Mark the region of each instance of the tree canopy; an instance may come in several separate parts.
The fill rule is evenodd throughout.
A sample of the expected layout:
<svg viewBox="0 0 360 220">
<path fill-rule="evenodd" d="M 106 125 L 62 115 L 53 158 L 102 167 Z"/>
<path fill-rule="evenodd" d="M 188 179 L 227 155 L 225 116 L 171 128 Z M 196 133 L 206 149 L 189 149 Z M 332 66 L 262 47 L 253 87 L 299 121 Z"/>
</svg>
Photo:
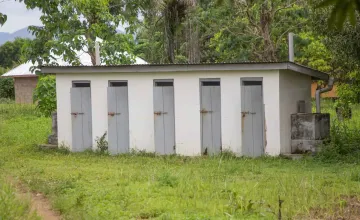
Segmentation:
<svg viewBox="0 0 360 220">
<path fill-rule="evenodd" d="M 90 55 L 93 64 L 95 65 L 95 42 L 97 37 L 103 40 L 104 42 L 101 48 L 103 62 L 108 64 L 129 63 L 133 62 L 132 50 L 134 43 L 132 33 L 137 20 L 136 7 L 131 1 L 127 2 L 116 0 L 55 0 L 51 1 L 45 0 L 24 0 L 27 7 L 32 9 L 37 8 L 42 12 L 41 20 L 44 26 L 40 27 L 32 26 L 29 28 L 36 37 L 36 39 L 28 45 L 27 55 L 33 62 L 37 61 L 40 66 L 43 62 L 56 65 L 55 56 L 62 56 L 63 60 L 71 64 L 81 64 L 76 52 L 81 51 Z M 118 33 L 117 27 L 126 23 L 131 25 L 126 29 L 127 33 Z M 135 7 L 132 11 L 129 8 Z"/>
<path fill-rule="evenodd" d="M 24 46 L 32 41 L 28 39 L 18 38 L 13 41 L 9 41 L 4 44 L 0 46 L 0 66 L 4 68 L 11 68 L 21 63 L 26 61 L 26 59 L 24 56 L 23 49 L 24 51 Z"/>
</svg>

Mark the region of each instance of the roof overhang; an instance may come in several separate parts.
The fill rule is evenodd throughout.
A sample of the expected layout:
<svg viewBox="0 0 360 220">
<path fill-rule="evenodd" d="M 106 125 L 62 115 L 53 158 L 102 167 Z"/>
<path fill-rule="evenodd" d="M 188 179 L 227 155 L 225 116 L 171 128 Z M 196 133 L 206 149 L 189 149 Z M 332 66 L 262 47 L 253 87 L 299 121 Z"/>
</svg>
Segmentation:
<svg viewBox="0 0 360 220">
<path fill-rule="evenodd" d="M 216 63 L 194 64 L 158 64 L 136 65 L 101 66 L 42 66 L 42 73 L 49 74 L 85 73 L 83 74 L 96 73 L 142 73 L 165 72 L 184 72 L 207 71 L 205 72 L 214 71 L 246 71 L 269 70 L 289 70 L 311 76 L 315 80 L 326 80 L 330 77 L 328 74 L 291 62 L 261 62 L 257 63 L 253 62 L 249 62 L 245 63 Z"/>
<path fill-rule="evenodd" d="M 28 77 L 34 78 L 39 77 L 35 74 L 28 74 L 26 75 L 14 75 L 6 76 L 2 76 L 0 77 L 7 78 L 30 78 Z"/>
</svg>

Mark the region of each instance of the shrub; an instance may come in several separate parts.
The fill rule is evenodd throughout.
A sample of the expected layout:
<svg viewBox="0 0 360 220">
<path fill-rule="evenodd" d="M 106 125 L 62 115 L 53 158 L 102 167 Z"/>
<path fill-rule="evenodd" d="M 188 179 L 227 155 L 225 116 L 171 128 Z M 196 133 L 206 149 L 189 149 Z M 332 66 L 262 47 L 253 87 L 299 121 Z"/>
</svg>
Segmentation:
<svg viewBox="0 0 360 220">
<path fill-rule="evenodd" d="M 14 99 L 15 97 L 14 84 L 14 80 L 11 78 L 0 78 L 0 98 L 9 99 Z"/>
<path fill-rule="evenodd" d="M 38 81 L 37 86 L 34 92 L 34 100 L 37 104 L 37 108 L 40 112 L 42 114 L 45 116 L 51 116 L 51 115 L 55 110 L 56 112 L 56 83 L 55 76 L 49 75 L 47 76 L 41 76 Z"/>
<path fill-rule="evenodd" d="M 97 147 L 97 151 L 102 154 L 108 154 L 108 143 L 106 139 L 107 132 L 105 132 L 101 137 L 97 137 L 95 141 L 96 141 Z"/>
<path fill-rule="evenodd" d="M 317 154 L 317 158 L 323 161 L 328 162 L 359 162 L 360 158 L 360 136 L 359 131 L 360 127 L 355 123 L 349 124 L 345 122 L 341 122 L 336 120 L 332 121 L 331 129 L 330 138 L 328 142 L 322 146 L 320 146 L 321 151 Z"/>
</svg>

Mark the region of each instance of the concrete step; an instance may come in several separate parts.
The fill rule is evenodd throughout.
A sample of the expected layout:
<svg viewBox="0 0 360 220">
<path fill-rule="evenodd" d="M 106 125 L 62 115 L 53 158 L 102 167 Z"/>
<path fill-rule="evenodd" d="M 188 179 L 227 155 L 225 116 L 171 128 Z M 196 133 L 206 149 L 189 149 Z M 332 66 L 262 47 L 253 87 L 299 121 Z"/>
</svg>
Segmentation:
<svg viewBox="0 0 360 220">
<path fill-rule="evenodd" d="M 58 145 L 46 144 L 40 144 L 38 145 L 41 149 L 45 150 L 52 149 L 57 149 L 58 147 Z"/>
<path fill-rule="evenodd" d="M 304 156 L 304 154 L 282 154 L 283 157 L 294 160 L 298 160 L 303 158 Z"/>
</svg>

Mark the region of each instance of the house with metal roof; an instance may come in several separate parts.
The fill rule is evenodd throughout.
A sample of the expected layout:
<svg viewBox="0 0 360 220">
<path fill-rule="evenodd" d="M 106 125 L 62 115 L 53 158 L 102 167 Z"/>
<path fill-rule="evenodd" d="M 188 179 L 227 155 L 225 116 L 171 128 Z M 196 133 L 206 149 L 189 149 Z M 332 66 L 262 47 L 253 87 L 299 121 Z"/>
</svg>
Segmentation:
<svg viewBox="0 0 360 220">
<path fill-rule="evenodd" d="M 311 80 L 328 80 L 328 74 L 290 62 L 271 63 L 267 62 L 259 63 L 177 64 L 124 65 L 114 66 L 44 66 L 41 71 L 46 74 L 56 74 L 58 131 L 58 143 L 67 147 L 73 151 L 81 151 L 97 148 L 96 138 L 105 135 L 108 142 L 110 154 L 126 153 L 132 150 L 152 152 L 163 155 L 174 154 L 193 156 L 200 155 L 214 155 L 226 150 L 233 152 L 238 155 L 255 157 L 265 155 L 278 155 L 292 152 L 291 143 L 291 113 L 311 113 Z"/>
</svg>

